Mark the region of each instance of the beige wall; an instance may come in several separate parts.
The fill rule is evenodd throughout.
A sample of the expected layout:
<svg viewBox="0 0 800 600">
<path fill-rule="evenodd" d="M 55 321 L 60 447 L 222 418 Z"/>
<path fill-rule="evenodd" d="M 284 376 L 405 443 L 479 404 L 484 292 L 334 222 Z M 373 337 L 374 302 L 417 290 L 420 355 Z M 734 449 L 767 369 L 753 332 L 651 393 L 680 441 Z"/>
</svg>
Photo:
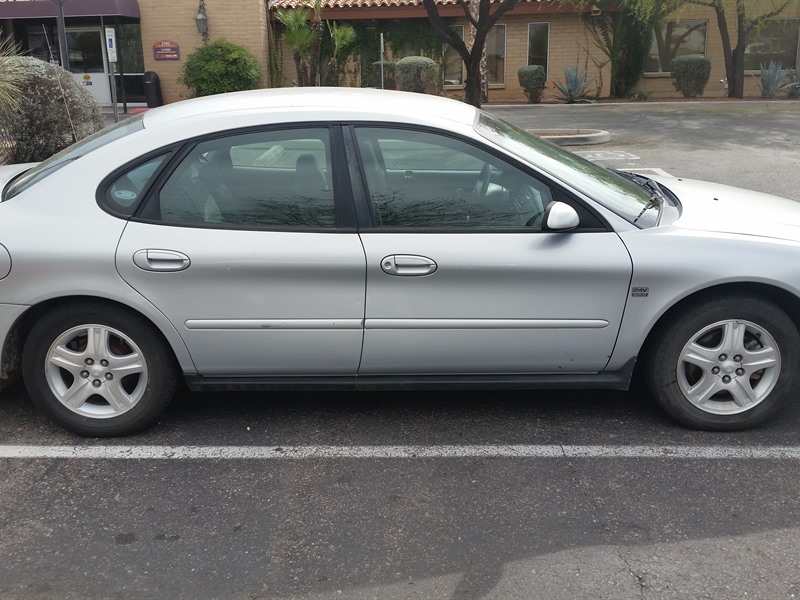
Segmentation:
<svg viewBox="0 0 800 600">
<path fill-rule="evenodd" d="M 707 20 L 706 57 L 710 59 L 712 69 L 709 81 L 704 92 L 704 97 L 725 97 L 724 84 L 720 81 L 726 78 L 722 41 L 715 11 L 708 7 L 689 5 L 669 16 L 667 20 Z M 637 87 L 642 90 L 651 93 L 653 98 L 678 98 L 683 96 L 674 88 L 670 74 L 646 74 Z M 756 16 L 770 12 L 775 7 L 783 4 L 782 0 L 749 0 L 747 4 L 748 16 Z M 759 97 L 761 92 L 757 81 L 759 72 L 748 72 L 745 76 L 744 97 Z M 727 0 L 726 15 L 732 46 L 737 42 L 735 4 L 734 0 Z M 775 19 L 800 17 L 800 1 L 794 0 Z"/>
<path fill-rule="evenodd" d="M 188 90 L 177 82 L 182 67 L 189 54 L 202 45 L 202 36 L 197 32 L 195 21 L 198 5 L 197 0 L 174 0 L 168 3 L 161 0 L 138 0 L 141 13 L 141 28 L 146 70 L 158 72 L 165 102 L 173 102 L 189 97 Z M 262 86 L 266 86 L 267 48 L 266 0 L 205 0 L 209 26 L 209 39 L 222 38 L 247 47 L 259 61 L 262 69 Z M 153 57 L 152 45 L 160 41 L 173 41 L 180 45 L 181 61 L 156 61 Z"/>
</svg>

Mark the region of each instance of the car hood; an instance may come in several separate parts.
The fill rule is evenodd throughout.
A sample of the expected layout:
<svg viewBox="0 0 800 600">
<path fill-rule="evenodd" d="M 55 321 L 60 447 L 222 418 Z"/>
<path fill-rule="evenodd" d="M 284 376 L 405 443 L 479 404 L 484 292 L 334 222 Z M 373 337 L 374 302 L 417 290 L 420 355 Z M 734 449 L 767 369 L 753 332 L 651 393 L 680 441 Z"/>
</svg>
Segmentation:
<svg viewBox="0 0 800 600">
<path fill-rule="evenodd" d="M 701 181 L 663 177 L 652 177 L 659 183 L 670 189 L 680 200 L 682 210 L 679 218 L 670 225 L 687 229 L 713 232 L 760 236 L 787 240 L 800 241 L 800 202 L 780 197 L 730 186 Z"/>
<path fill-rule="evenodd" d="M 6 165 L 0 166 L 0 190 L 2 190 L 10 180 L 18 174 L 28 170 L 39 163 L 20 163 L 18 164 Z"/>
</svg>

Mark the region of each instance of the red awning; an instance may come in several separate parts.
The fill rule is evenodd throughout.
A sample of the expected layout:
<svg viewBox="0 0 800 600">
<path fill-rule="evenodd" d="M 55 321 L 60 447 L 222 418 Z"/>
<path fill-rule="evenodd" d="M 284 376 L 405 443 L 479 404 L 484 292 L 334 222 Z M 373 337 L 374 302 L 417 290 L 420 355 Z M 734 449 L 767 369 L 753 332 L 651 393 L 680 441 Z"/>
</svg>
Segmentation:
<svg viewBox="0 0 800 600">
<path fill-rule="evenodd" d="M 64 0 L 64 13 L 66 17 L 111 16 L 119 16 L 141 18 L 137 0 Z M 35 18 L 41 18 L 56 17 L 58 13 L 57 3 L 53 0 L 5 0 L 0 2 L 0 19 Z"/>
</svg>

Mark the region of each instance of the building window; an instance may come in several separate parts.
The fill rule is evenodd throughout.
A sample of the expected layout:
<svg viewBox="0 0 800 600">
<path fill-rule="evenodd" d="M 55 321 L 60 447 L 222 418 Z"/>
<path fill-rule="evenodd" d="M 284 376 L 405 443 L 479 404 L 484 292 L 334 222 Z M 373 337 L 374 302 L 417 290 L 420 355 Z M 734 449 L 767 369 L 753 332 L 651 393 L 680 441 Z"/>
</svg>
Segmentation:
<svg viewBox="0 0 800 600">
<path fill-rule="evenodd" d="M 488 70 L 488 78 L 489 84 L 505 84 L 505 65 L 506 43 L 506 25 L 494 25 L 487 38 L 486 47 L 486 51 Z"/>
<path fill-rule="evenodd" d="M 446 86 L 460 86 L 464 84 L 463 71 L 463 62 L 459 53 L 448 44 L 444 45 L 444 53 L 443 84 Z M 462 40 L 464 36 L 464 27 L 460 25 L 453 25 L 452 27 Z"/>
<path fill-rule="evenodd" d="M 488 36 L 485 48 L 487 57 L 488 79 L 489 84 L 505 84 L 505 68 L 506 34 L 505 25 L 494 25 Z M 448 86 L 461 86 L 464 82 L 463 62 L 460 55 L 450 45 L 445 45 L 444 52 L 443 85 Z M 463 40 L 464 34 L 464 26 L 454 24 L 453 28 Z"/>
<path fill-rule="evenodd" d="M 539 65 L 544 67 L 546 75 L 548 70 L 549 32 L 549 23 L 530 23 L 528 26 L 528 65 Z"/>
<path fill-rule="evenodd" d="M 758 30 L 749 33 L 745 50 L 744 65 L 746 70 L 759 70 L 761 64 L 767 65 L 772 61 L 781 63 L 784 68 L 794 68 L 798 66 L 798 42 L 800 38 L 800 19 L 767 20 Z"/>
<path fill-rule="evenodd" d="M 671 71 L 671 61 L 678 56 L 695 55 L 706 56 L 706 46 L 707 21 L 686 20 L 677 22 L 670 21 L 660 23 L 654 27 L 653 37 L 645 68 L 645 72 L 656 73 L 667 73 Z"/>
</svg>

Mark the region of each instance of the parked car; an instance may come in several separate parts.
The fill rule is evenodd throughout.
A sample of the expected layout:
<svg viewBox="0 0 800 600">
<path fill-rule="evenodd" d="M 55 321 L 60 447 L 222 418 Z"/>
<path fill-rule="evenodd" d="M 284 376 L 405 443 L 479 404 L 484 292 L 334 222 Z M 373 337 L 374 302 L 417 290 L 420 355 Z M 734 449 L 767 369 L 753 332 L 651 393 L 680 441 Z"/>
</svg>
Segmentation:
<svg viewBox="0 0 800 600">
<path fill-rule="evenodd" d="M 283 89 L 221 95 L 177 103 L 125 121 L 80 142 L 39 165 L 3 166 L 0 216 L 0 333 L 3 378 L 20 366 L 31 399 L 59 424 L 83 435 L 108 436 L 131 433 L 152 423 L 170 400 L 180 377 L 194 390 L 256 389 L 509 388 L 627 388 L 635 372 L 640 372 L 657 402 L 675 419 L 691 427 L 715 430 L 744 428 L 759 423 L 794 398 L 800 340 L 800 209 L 794 201 L 709 183 L 605 170 L 466 104 L 421 94 L 345 89 Z"/>
</svg>

